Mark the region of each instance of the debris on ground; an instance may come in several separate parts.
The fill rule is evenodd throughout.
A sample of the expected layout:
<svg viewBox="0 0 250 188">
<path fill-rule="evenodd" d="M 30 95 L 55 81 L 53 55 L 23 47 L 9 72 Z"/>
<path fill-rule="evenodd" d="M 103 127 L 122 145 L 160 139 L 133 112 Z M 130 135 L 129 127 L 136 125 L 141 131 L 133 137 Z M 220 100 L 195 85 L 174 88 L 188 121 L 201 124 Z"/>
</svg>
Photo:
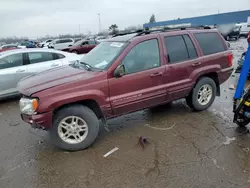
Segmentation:
<svg viewBox="0 0 250 188">
<path fill-rule="evenodd" d="M 152 126 L 148 125 L 150 124 L 145 124 L 144 126 L 157 130 L 159 130 L 164 131 L 173 129 L 175 126 L 175 122 L 171 127 L 163 128 Z"/>
<path fill-rule="evenodd" d="M 16 126 L 20 124 L 21 123 L 9 123 L 9 126 Z"/>
<path fill-rule="evenodd" d="M 225 145 L 229 145 L 231 142 L 236 140 L 236 138 L 235 137 L 231 138 L 230 138 L 226 136 L 226 141 L 222 143 Z"/>
<path fill-rule="evenodd" d="M 147 138 L 142 136 L 140 136 L 139 139 L 139 143 L 144 150 L 146 144 L 148 144 Z"/>
<path fill-rule="evenodd" d="M 119 149 L 120 148 L 116 147 L 114 148 L 108 152 L 104 155 L 102 156 L 106 158 L 107 157 Z"/>
<path fill-rule="evenodd" d="M 38 144 L 42 144 L 44 142 L 40 140 L 39 140 Z"/>
<path fill-rule="evenodd" d="M 248 153 L 250 150 L 249 148 L 243 148 L 244 151 Z"/>
<path fill-rule="evenodd" d="M 235 90 L 235 85 L 234 84 L 230 84 L 229 87 L 229 89 L 234 90 Z"/>
</svg>

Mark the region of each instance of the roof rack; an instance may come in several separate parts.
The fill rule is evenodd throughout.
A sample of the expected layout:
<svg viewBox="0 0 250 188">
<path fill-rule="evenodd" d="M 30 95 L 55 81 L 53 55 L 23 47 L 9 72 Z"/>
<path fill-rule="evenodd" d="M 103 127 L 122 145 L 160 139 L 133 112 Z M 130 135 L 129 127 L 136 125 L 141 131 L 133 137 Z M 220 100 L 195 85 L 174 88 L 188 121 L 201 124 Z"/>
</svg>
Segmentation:
<svg viewBox="0 0 250 188">
<path fill-rule="evenodd" d="M 166 32 L 178 30 L 186 30 L 190 29 L 188 30 L 199 29 L 211 29 L 211 27 L 207 26 L 206 26 L 200 25 L 202 26 L 198 26 L 182 27 L 184 26 L 176 27 L 165 27 L 161 29 L 151 30 L 148 29 L 141 32 L 136 35 L 136 36 L 140 36 L 144 34 L 149 34 L 155 32 Z"/>
<path fill-rule="evenodd" d="M 145 31 L 143 29 L 139 29 L 141 30 L 137 30 L 132 32 L 124 32 L 118 33 L 112 36 L 113 37 L 121 36 L 131 34 L 139 33 Z"/>
<path fill-rule="evenodd" d="M 200 25 L 202 26 L 198 26 L 182 27 L 184 26 L 176 27 L 166 27 L 159 29 L 151 29 L 151 30 L 148 28 L 138 30 L 133 32 L 121 33 L 116 34 L 111 37 L 115 37 L 120 36 L 131 34 L 136 34 L 136 36 L 140 36 L 144 34 L 147 35 L 145 34 L 150 34 L 156 32 L 166 32 L 178 30 L 199 29 L 211 29 L 211 27 L 207 26 Z"/>
</svg>

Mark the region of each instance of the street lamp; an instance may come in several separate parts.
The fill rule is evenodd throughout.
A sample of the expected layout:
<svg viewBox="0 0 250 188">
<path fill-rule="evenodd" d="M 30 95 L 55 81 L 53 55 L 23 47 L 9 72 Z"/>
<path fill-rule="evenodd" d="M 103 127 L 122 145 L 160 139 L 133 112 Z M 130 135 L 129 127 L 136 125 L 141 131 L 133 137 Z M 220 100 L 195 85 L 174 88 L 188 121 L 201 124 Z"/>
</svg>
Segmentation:
<svg viewBox="0 0 250 188">
<path fill-rule="evenodd" d="M 98 13 L 99 26 L 99 32 L 101 32 L 101 24 L 100 13 Z"/>
</svg>

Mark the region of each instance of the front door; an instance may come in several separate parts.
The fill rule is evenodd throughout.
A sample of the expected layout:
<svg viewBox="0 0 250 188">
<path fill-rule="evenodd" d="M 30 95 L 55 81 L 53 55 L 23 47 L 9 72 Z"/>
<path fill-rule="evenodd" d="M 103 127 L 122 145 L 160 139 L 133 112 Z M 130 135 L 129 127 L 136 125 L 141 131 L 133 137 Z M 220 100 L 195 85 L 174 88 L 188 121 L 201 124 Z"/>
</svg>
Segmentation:
<svg viewBox="0 0 250 188">
<path fill-rule="evenodd" d="M 22 53 L 16 53 L 18 54 L 13 54 L 5 56 L 1 58 L 0 59 L 0 96 L 4 96 L 9 94 L 16 93 L 17 91 L 17 83 L 24 77 L 28 75 L 27 72 L 24 58 Z"/>
<path fill-rule="evenodd" d="M 31 74 L 48 70 L 49 69 L 55 68 L 61 66 L 62 66 L 62 60 L 60 59 L 55 59 L 55 57 L 53 53 L 49 52 L 41 52 L 37 51 L 39 52 L 28 52 L 27 54 L 29 61 L 29 63 L 31 64 L 27 65 L 27 71 L 30 75 Z"/>
<path fill-rule="evenodd" d="M 165 69 L 161 61 L 159 48 L 158 39 L 152 39 L 140 43 L 135 46 L 130 50 L 120 64 L 123 64 L 125 68 L 125 75 L 119 78 L 113 78 L 109 79 L 110 99 L 111 104 L 114 115 L 117 115 L 134 111 L 156 105 L 165 101 L 166 97 L 166 90 L 163 84 L 165 73 Z"/>
</svg>

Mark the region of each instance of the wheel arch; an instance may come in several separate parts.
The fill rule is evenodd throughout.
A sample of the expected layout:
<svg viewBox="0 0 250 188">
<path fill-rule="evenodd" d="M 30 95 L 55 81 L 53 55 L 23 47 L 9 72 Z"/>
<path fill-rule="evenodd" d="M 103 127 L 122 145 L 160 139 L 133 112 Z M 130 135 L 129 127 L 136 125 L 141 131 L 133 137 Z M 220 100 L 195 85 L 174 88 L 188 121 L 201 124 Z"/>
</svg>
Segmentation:
<svg viewBox="0 0 250 188">
<path fill-rule="evenodd" d="M 216 85 L 216 96 L 220 96 L 221 93 L 220 88 L 219 78 L 217 73 L 215 72 L 209 72 L 211 73 L 206 73 L 202 75 L 200 75 L 196 81 L 197 84 L 198 82 L 198 81 L 204 77 L 207 77 L 212 79 L 212 81 L 213 79 Z"/>
<path fill-rule="evenodd" d="M 92 99 L 84 99 L 86 100 L 77 101 L 65 104 L 64 104 L 60 106 L 55 109 L 54 108 L 53 115 L 53 116 L 59 111 L 66 107 L 74 105 L 83 105 L 88 107 L 94 112 L 98 119 L 100 119 L 104 118 L 104 115 L 100 107 L 100 106 L 97 101 L 96 101 Z"/>
</svg>

